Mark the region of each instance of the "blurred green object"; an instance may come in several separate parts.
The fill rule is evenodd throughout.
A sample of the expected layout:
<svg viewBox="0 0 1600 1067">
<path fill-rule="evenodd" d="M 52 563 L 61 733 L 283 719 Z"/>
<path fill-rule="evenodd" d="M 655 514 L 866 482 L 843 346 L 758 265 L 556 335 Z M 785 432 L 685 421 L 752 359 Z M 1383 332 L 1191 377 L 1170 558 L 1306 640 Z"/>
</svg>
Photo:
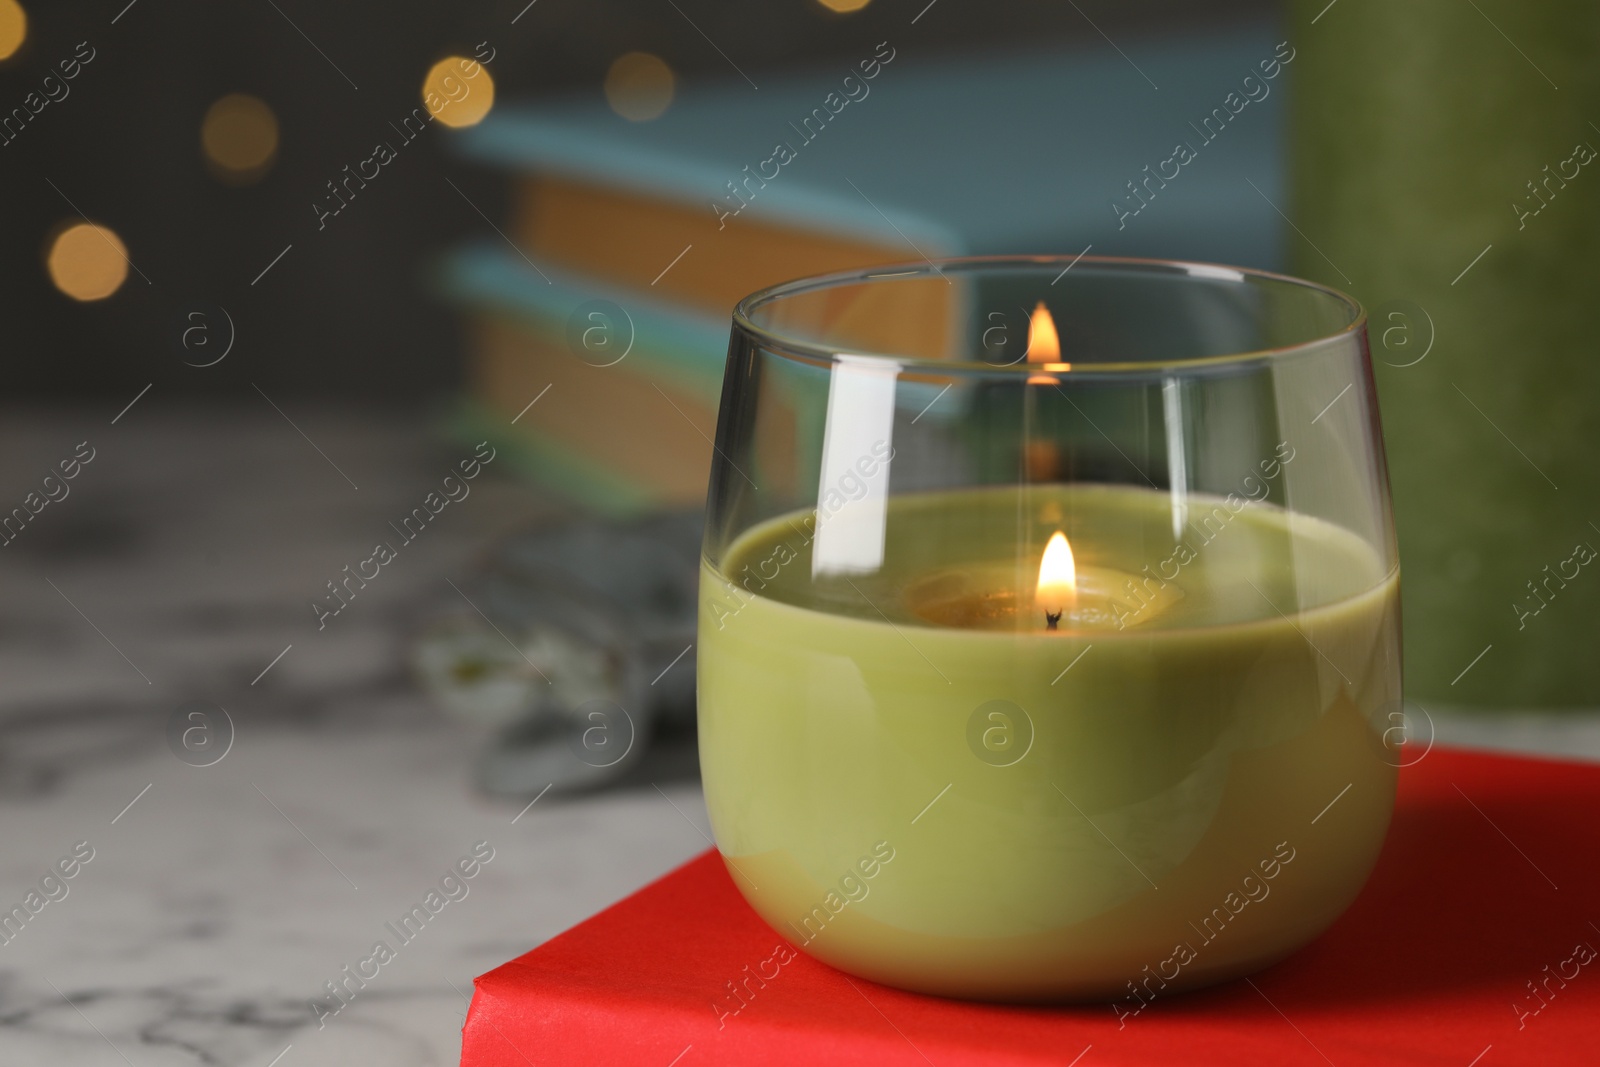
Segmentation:
<svg viewBox="0 0 1600 1067">
<path fill-rule="evenodd" d="M 1600 706 L 1600 657 L 1596 656 L 1596 620 L 1600 615 L 1600 567 L 1589 565 L 1600 542 L 1600 420 L 1595 409 L 1600 392 L 1600 162 L 1600 4 L 1570 0 L 1515 4 L 1501 0 L 1292 0 L 1289 37 L 1296 50 L 1290 139 L 1294 270 L 1355 294 L 1368 308 L 1402 556 L 1407 695 L 1457 704 L 1512 708 Z"/>
<path fill-rule="evenodd" d="M 695 601 L 704 515 L 695 510 L 664 512 L 629 522 L 583 517 L 551 522 L 509 538 L 494 548 L 462 594 L 416 639 L 410 656 L 414 675 L 441 709 L 482 739 L 476 770 L 477 783 L 488 795 L 529 796 L 584 790 L 622 781 L 630 774 L 691 769 L 693 757 Z"/>
</svg>

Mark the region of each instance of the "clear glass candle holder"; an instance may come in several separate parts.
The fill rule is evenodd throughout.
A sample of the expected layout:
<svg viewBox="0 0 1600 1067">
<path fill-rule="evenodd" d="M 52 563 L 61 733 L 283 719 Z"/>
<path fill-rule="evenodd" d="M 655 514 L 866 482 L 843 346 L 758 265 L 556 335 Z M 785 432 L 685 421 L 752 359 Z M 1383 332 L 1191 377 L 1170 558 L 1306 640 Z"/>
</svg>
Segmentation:
<svg viewBox="0 0 1600 1067">
<path fill-rule="evenodd" d="M 699 726 L 704 789 L 717 844 L 744 897 L 792 945 L 846 972 L 913 991 L 1003 1001 L 1113 1000 L 1123 1015 L 1158 997 L 1246 974 L 1281 959 L 1325 930 L 1360 891 L 1378 855 L 1393 809 L 1401 703 L 1397 560 L 1363 310 L 1343 294 L 1287 277 L 1198 263 L 1032 257 L 943 261 L 801 280 L 756 293 L 736 308 L 711 474 L 698 625 Z"/>
</svg>

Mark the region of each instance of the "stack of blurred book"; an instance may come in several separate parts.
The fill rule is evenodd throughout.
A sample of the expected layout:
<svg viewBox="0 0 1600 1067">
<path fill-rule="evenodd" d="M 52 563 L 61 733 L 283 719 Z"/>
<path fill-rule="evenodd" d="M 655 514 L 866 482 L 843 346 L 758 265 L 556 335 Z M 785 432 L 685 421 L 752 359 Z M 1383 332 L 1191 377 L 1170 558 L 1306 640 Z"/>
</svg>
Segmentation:
<svg viewBox="0 0 1600 1067">
<path fill-rule="evenodd" d="M 1213 149 L 1191 129 L 1275 52 L 1275 33 L 1248 26 L 1205 39 L 1130 47 L 1138 66 L 1115 50 L 1055 51 L 962 61 L 922 59 L 913 40 L 863 44 L 856 62 L 752 85 L 741 80 L 681 93 L 662 117 L 646 124 L 625 121 L 595 97 L 500 109 L 458 142 L 469 157 L 512 174 L 512 217 L 499 236 L 460 250 L 444 266 L 444 288 L 471 313 L 470 399 L 460 418 L 475 441 L 490 437 L 529 474 L 608 514 L 703 501 L 732 308 L 751 291 L 808 274 L 967 253 L 1155 255 L 1277 267 L 1279 219 L 1267 202 L 1281 187 L 1278 93 L 1235 115 Z M 1175 180 L 1149 184 L 1148 167 L 1170 159 L 1182 139 L 1201 150 Z M 888 345 L 895 329 L 915 326 L 883 323 Z"/>
</svg>

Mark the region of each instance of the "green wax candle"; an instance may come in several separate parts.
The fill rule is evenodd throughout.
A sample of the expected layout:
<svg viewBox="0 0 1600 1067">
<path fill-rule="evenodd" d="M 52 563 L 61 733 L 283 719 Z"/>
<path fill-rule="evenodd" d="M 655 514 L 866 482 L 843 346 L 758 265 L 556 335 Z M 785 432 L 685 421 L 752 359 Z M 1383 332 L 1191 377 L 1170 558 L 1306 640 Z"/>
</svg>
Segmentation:
<svg viewBox="0 0 1600 1067">
<path fill-rule="evenodd" d="M 1517 4 L 1447 0 L 1294 0 L 1288 34 L 1299 54 L 1292 67 L 1292 205 L 1283 205 L 1301 234 L 1287 234 L 1296 273 L 1344 288 L 1367 305 L 1406 589 L 1405 645 L 1407 693 L 1457 704 L 1505 708 L 1596 706 L 1600 701 L 1593 620 L 1600 609 L 1600 582 L 1583 565 L 1600 547 L 1600 469 L 1593 461 L 1600 439 L 1594 408 L 1600 372 L 1592 351 L 1600 323 L 1600 135 L 1600 5 L 1565 0 Z"/>
<path fill-rule="evenodd" d="M 1397 576 L 1360 537 L 1325 522 L 1257 503 L 1191 495 L 1175 539 L 1171 496 L 1142 489 L 1076 485 L 895 495 L 887 506 L 885 567 L 872 574 L 812 575 L 810 511 L 769 521 L 748 531 L 702 573 L 698 687 L 702 766 L 710 818 L 735 880 L 755 908 L 795 946 L 855 974 L 930 993 L 1014 1000 L 1121 996 L 1119 1011 L 1135 1011 L 1155 995 L 1247 973 L 1289 953 L 1323 929 L 1353 900 L 1375 861 L 1392 809 L 1396 762 L 1381 736 L 1399 700 Z M 1058 530 L 1069 542 L 1077 573 L 1057 629 L 1047 629 L 1039 580 L 1044 548 Z"/>
</svg>

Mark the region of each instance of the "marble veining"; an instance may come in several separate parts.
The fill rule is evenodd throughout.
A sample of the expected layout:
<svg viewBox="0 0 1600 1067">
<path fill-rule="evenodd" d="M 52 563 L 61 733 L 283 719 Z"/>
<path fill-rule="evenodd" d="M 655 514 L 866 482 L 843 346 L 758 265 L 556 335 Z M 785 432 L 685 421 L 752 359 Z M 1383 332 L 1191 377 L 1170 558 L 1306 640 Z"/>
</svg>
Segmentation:
<svg viewBox="0 0 1600 1067">
<path fill-rule="evenodd" d="M 404 667 L 405 643 L 469 570 L 481 546 L 552 511 L 521 484 L 489 471 L 335 627 L 319 635 L 307 602 L 328 566 L 359 549 L 367 526 L 426 489 L 440 462 L 460 448 L 432 443 L 414 418 L 310 413 L 301 424 L 347 464 L 363 488 L 354 492 L 276 414 L 163 412 L 154 404 L 107 430 L 99 412 L 12 414 L 0 422 L 0 485 L 21 484 L 56 440 L 96 433 L 95 468 L 0 555 L 0 701 L 0 907 L 19 905 L 61 855 L 88 841 L 95 856 L 0 949 L 0 1062 L 4 1067 L 371 1064 L 424 1067 L 455 1064 L 471 978 L 543 941 L 704 849 L 706 828 L 697 785 L 680 777 L 659 783 L 694 826 L 646 782 L 579 799 L 546 798 L 518 818 L 524 803 L 487 801 L 470 790 L 473 744 L 420 698 Z M 337 1014 L 319 1018 L 312 1006 L 343 967 L 362 958 L 461 855 L 479 840 L 491 842 L 496 857 Z M 213 766 L 186 765 L 167 748 L 168 719 L 185 700 L 225 707 L 234 727 L 233 747 Z"/>
</svg>

